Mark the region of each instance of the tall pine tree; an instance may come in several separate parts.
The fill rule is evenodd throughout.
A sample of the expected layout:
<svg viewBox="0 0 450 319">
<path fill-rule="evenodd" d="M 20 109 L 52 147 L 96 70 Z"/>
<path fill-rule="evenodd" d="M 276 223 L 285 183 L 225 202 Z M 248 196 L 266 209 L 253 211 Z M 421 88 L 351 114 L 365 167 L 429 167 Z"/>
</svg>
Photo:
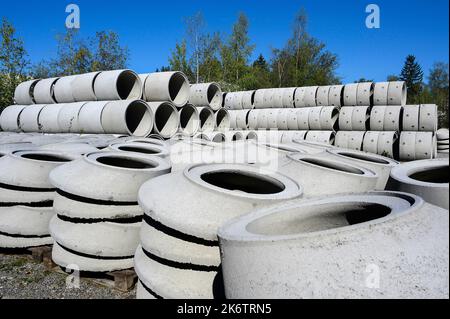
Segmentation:
<svg viewBox="0 0 450 319">
<path fill-rule="evenodd" d="M 408 89 L 408 99 L 409 103 L 417 103 L 421 92 L 422 91 L 423 73 L 421 66 L 416 61 L 415 55 L 408 55 L 400 75 L 400 80 L 405 81 Z"/>
</svg>

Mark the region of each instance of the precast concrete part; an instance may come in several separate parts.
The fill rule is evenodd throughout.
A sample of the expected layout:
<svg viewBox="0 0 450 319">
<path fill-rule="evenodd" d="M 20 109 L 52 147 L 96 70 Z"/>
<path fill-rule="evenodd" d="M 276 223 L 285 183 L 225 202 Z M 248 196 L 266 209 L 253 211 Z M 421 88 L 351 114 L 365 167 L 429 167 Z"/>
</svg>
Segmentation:
<svg viewBox="0 0 450 319">
<path fill-rule="evenodd" d="M 419 160 L 432 159 L 434 158 L 437 151 L 437 145 L 436 138 L 433 132 L 416 132 L 415 145 L 415 160 Z"/>
<path fill-rule="evenodd" d="M 373 102 L 375 106 L 383 106 L 388 105 L 388 94 L 389 82 L 376 82 L 374 86 Z"/>
<path fill-rule="evenodd" d="M 187 77 L 181 72 L 159 72 L 155 73 L 152 73 L 148 76 L 145 84 L 144 95 L 145 99 L 150 102 L 165 101 L 170 101 L 177 107 L 182 107 L 187 104 L 189 99 L 190 87 Z"/>
<path fill-rule="evenodd" d="M 448 212 L 425 202 L 420 197 L 409 194 L 390 192 L 372 192 L 363 194 L 348 194 L 280 204 L 276 207 L 261 209 L 235 219 L 220 227 L 218 234 L 222 257 L 222 266 L 226 298 L 231 299 L 264 299 L 268 298 L 303 299 L 315 298 L 348 299 L 391 298 L 395 299 L 436 298 L 448 298 L 448 250 Z M 375 272 L 382 275 L 384 284 L 380 285 L 367 279 L 367 274 Z"/>
<path fill-rule="evenodd" d="M 278 130 L 282 130 L 285 131 L 289 129 L 288 122 L 288 117 L 291 112 L 290 113 L 290 109 L 278 109 L 278 112 L 277 121 L 276 121 Z"/>
<path fill-rule="evenodd" d="M 14 102 L 19 105 L 28 105 L 33 104 L 35 103 L 34 98 L 34 88 L 36 84 L 41 80 L 37 79 L 32 79 L 34 80 L 30 80 L 20 83 L 15 89 L 14 98 Z"/>
<path fill-rule="evenodd" d="M 126 142 L 128 143 L 123 143 L 111 144 L 107 149 L 108 151 L 119 152 L 128 152 L 135 153 L 148 156 L 157 156 L 163 158 L 168 158 L 170 155 L 170 151 L 167 147 L 155 144 L 142 143 L 136 142 Z"/>
<path fill-rule="evenodd" d="M 371 106 L 373 103 L 374 83 L 372 82 L 363 82 L 358 84 L 357 89 L 357 104 L 355 105 L 362 106 Z"/>
<path fill-rule="evenodd" d="M 278 108 L 279 109 L 284 107 L 283 103 L 284 89 L 285 88 L 276 88 L 272 90 L 273 97 L 272 95 L 272 105 L 270 105 L 274 108 Z"/>
<path fill-rule="evenodd" d="M 309 124 L 309 116 L 311 109 L 312 108 L 301 107 L 303 108 L 296 109 L 295 111 L 297 118 L 298 129 L 301 130 L 308 130 L 310 129 Z"/>
<path fill-rule="evenodd" d="M 365 137 L 366 131 L 350 131 L 352 132 L 347 132 L 348 139 L 347 148 L 352 150 L 361 151 L 363 147 L 364 135 Z"/>
<path fill-rule="evenodd" d="M 436 134 L 438 141 L 443 140 L 448 140 L 449 138 L 449 130 L 444 128 L 442 128 L 438 130 L 437 129 Z"/>
<path fill-rule="evenodd" d="M 256 126 L 260 129 L 277 129 L 278 127 L 278 121 L 279 113 L 282 109 L 264 109 L 258 111 L 258 126 Z M 282 120 L 280 117 L 280 121 Z"/>
<path fill-rule="evenodd" d="M 248 129 L 248 116 L 250 111 L 248 110 L 238 110 L 233 112 L 236 116 L 236 128 L 241 130 L 245 130 Z"/>
<path fill-rule="evenodd" d="M 226 142 L 233 142 L 245 140 L 243 133 L 236 131 L 228 131 L 224 133 Z"/>
<path fill-rule="evenodd" d="M 12 152 L 26 150 L 33 150 L 37 147 L 36 146 L 29 142 L 18 142 L 14 143 L 0 143 L 0 157 Z"/>
<path fill-rule="evenodd" d="M 208 141 L 210 141 L 216 143 L 221 143 L 226 142 L 226 137 L 224 133 L 223 132 L 219 132 L 216 131 L 212 132 L 205 132 L 199 133 L 193 137 L 195 138 L 202 139 Z"/>
<path fill-rule="evenodd" d="M 394 131 L 389 131 L 391 132 L 379 132 L 378 139 L 377 150 L 377 154 L 396 159 L 398 158 L 399 147 L 398 142 L 399 144 L 398 137 L 398 133 Z"/>
<path fill-rule="evenodd" d="M 387 106 L 385 105 L 377 105 L 372 108 L 370 116 L 370 130 L 373 131 L 382 131 L 384 130 L 385 116 L 387 110 Z"/>
<path fill-rule="evenodd" d="M 334 85 L 330 87 L 329 96 L 329 105 L 331 106 L 335 106 L 339 107 L 343 105 L 343 100 L 342 102 L 343 96 L 344 85 Z"/>
<path fill-rule="evenodd" d="M 140 78 L 134 71 L 128 70 L 115 70 L 111 71 L 104 71 L 98 74 L 95 78 L 94 85 L 94 89 L 96 100 L 100 101 L 123 100 L 133 100 L 140 99 L 142 95 L 142 84 Z"/>
<path fill-rule="evenodd" d="M 301 87 L 297 88 L 294 94 L 294 99 L 295 107 L 297 108 L 306 107 L 305 98 L 306 88 L 304 87 Z"/>
<path fill-rule="evenodd" d="M 39 125 L 38 121 L 39 115 L 42 110 L 45 106 L 45 104 L 37 104 L 33 105 L 29 105 L 25 107 L 22 111 L 19 116 L 19 126 L 21 131 L 26 132 L 41 132 L 41 128 Z"/>
<path fill-rule="evenodd" d="M 345 106 L 354 106 L 358 105 L 357 103 L 357 99 L 358 83 L 353 83 L 351 84 L 347 84 L 344 86 L 343 97 L 343 101 Z"/>
<path fill-rule="evenodd" d="M 38 126 L 42 132 L 47 133 L 59 133 L 62 131 L 59 125 L 58 120 L 59 113 L 61 109 L 65 107 L 65 104 L 48 104 L 43 107 L 38 116 Z"/>
<path fill-rule="evenodd" d="M 43 79 L 36 83 L 34 87 L 33 94 L 34 100 L 36 104 L 51 104 L 56 103 L 56 101 L 54 95 L 54 87 L 59 78 L 50 78 L 48 79 Z"/>
<path fill-rule="evenodd" d="M 293 154 L 288 154 L 287 157 L 289 161 L 280 166 L 279 171 L 283 174 L 290 177 L 302 186 L 305 197 L 311 197 L 329 194 L 359 192 L 370 191 L 376 189 L 378 178 L 377 174 L 370 170 L 361 166 L 354 164 L 343 163 L 339 159 L 322 157 L 318 157 L 315 155 Z"/>
<path fill-rule="evenodd" d="M 223 95 L 221 89 L 217 83 L 202 83 L 200 84 L 192 84 L 190 87 L 190 93 L 189 102 L 194 105 L 199 106 L 209 106 L 215 111 L 219 110 L 222 106 L 223 102 Z"/>
<path fill-rule="evenodd" d="M 238 113 L 234 112 L 236 111 L 230 110 L 228 112 L 230 119 L 230 128 L 231 130 L 235 130 L 237 129 L 236 118 L 236 114 Z"/>
<path fill-rule="evenodd" d="M 304 99 L 304 103 L 306 107 L 313 107 L 317 106 L 317 100 L 316 100 L 318 88 L 320 88 L 317 86 L 312 86 L 308 87 L 305 87 Z"/>
<path fill-rule="evenodd" d="M 175 106 L 172 102 L 147 102 L 148 105 L 152 111 L 154 116 L 154 132 L 160 135 L 161 137 L 169 139 L 174 136 L 177 132 L 180 125 L 180 120 L 178 112 Z"/>
<path fill-rule="evenodd" d="M 75 97 L 74 99 L 73 92 L 72 83 L 75 77 L 75 76 L 71 75 L 73 76 L 67 76 L 59 78 L 56 82 L 54 86 L 54 98 L 57 104 L 58 103 L 71 103 L 76 102 Z"/>
<path fill-rule="evenodd" d="M 151 134 L 154 126 L 154 113 L 147 103 L 142 100 L 122 100 L 120 101 L 112 101 L 106 104 L 101 114 L 101 124 L 105 133 L 118 134 L 127 134 L 139 137 L 146 137 Z"/>
<path fill-rule="evenodd" d="M 72 89 L 72 94 L 76 102 L 95 101 L 97 100 L 97 98 L 94 90 L 95 86 L 94 86 L 97 76 L 102 72 L 92 72 L 84 74 L 75 75 L 71 85 Z"/>
<path fill-rule="evenodd" d="M 419 119 L 419 130 L 422 131 L 429 131 L 434 132 L 437 130 L 438 126 L 438 109 L 437 105 L 433 104 L 422 104 L 421 106 L 420 104 Z"/>
<path fill-rule="evenodd" d="M 403 81 L 392 81 L 394 82 L 389 82 L 388 91 L 388 105 L 392 106 L 393 105 L 398 105 L 402 106 L 406 105 L 407 97 L 407 87 L 405 82 Z"/>
<path fill-rule="evenodd" d="M 384 122 L 383 126 L 383 130 L 388 131 L 396 131 L 398 132 L 402 130 L 402 129 L 403 107 L 398 105 L 391 105 L 386 107 L 385 114 Z"/>
<path fill-rule="evenodd" d="M 339 125 L 339 130 L 346 131 L 351 131 L 352 129 L 352 118 L 354 106 L 343 106 L 345 107 L 341 107 L 338 121 Z"/>
<path fill-rule="evenodd" d="M 19 120 L 21 112 L 25 109 L 26 105 L 12 105 L 3 109 L 3 110 L 0 114 L 0 126 L 1 130 L 9 132 L 20 132 L 20 127 Z"/>
<path fill-rule="evenodd" d="M 329 130 L 336 131 L 338 127 L 339 109 L 338 107 L 334 106 L 323 106 L 320 115 L 320 129 L 323 130 Z"/>
<path fill-rule="evenodd" d="M 403 107 L 403 117 L 402 121 L 403 125 L 402 129 L 405 131 L 418 131 L 419 129 L 419 117 L 420 105 L 407 105 Z"/>
<path fill-rule="evenodd" d="M 200 127 L 200 122 L 199 111 L 193 104 L 188 104 L 179 110 L 180 126 L 180 131 L 183 135 L 188 136 L 193 136 L 199 131 Z"/>
<path fill-rule="evenodd" d="M 215 112 L 214 116 L 215 124 L 215 128 L 217 131 L 224 132 L 229 130 L 230 128 L 230 118 L 229 114 L 227 110 L 223 108 L 220 108 L 219 110 Z"/>
<path fill-rule="evenodd" d="M 242 105 L 243 109 L 253 109 L 254 107 L 254 103 L 255 93 L 256 91 L 252 90 L 254 91 L 244 91 L 242 94 Z"/>
<path fill-rule="evenodd" d="M 306 141 L 322 143 L 332 145 L 334 144 L 335 134 L 337 134 L 333 131 L 308 131 L 305 138 Z"/>
<path fill-rule="evenodd" d="M 354 106 L 352 112 L 352 118 L 351 120 L 352 124 L 351 126 L 354 131 L 367 131 L 370 123 L 370 107 L 368 106 Z"/>
<path fill-rule="evenodd" d="M 82 105 L 81 109 L 79 110 L 78 117 L 78 133 L 86 133 L 103 134 L 105 133 L 104 129 L 102 125 L 102 114 L 105 108 L 109 101 L 96 101 L 94 102 L 88 102 Z"/>
<path fill-rule="evenodd" d="M 448 194 L 449 190 L 449 160 L 448 159 L 438 159 L 414 161 L 400 164 L 392 169 L 387 187 L 386 189 L 406 192 L 420 196 L 426 201 L 433 204 L 448 210 L 449 208 L 449 198 Z"/>
<path fill-rule="evenodd" d="M 319 106 L 318 107 L 314 107 L 310 108 L 309 113 L 309 120 L 308 118 L 309 128 L 311 130 L 321 130 L 321 114 L 323 107 Z"/>
<path fill-rule="evenodd" d="M 285 144 L 289 143 L 293 143 L 294 140 L 304 140 L 307 133 L 307 131 L 292 131 L 294 130 L 290 131 L 283 132 L 281 139 L 281 143 Z"/>
<path fill-rule="evenodd" d="M 264 103 L 263 104 L 264 108 L 273 108 L 275 107 L 274 100 L 275 90 L 277 89 L 270 88 L 264 90 L 264 95 L 263 99 Z"/>
<path fill-rule="evenodd" d="M 266 207 L 285 200 L 299 198 L 302 190 L 296 183 L 286 176 L 269 171 L 264 171 L 249 165 L 211 164 L 191 166 L 182 171 L 145 183 L 139 191 L 139 203 L 146 213 L 141 234 L 141 247 L 137 250 L 135 260 L 135 269 L 142 283 L 159 298 L 219 298 L 223 296 L 219 278 L 220 255 L 217 239 L 217 228 L 229 219 L 246 213 L 257 207 Z M 164 204 L 160 199 L 162 195 L 162 189 L 167 187 L 173 190 L 174 198 L 171 205 Z M 180 211 L 177 207 L 187 207 L 182 213 L 185 222 L 181 222 Z M 197 200 L 194 206 L 190 205 L 184 206 L 184 202 L 191 203 L 194 196 Z"/>
<path fill-rule="evenodd" d="M 296 89 L 295 87 L 292 87 L 288 88 L 284 88 L 283 93 L 283 108 L 295 108 L 294 99 Z"/>
<path fill-rule="evenodd" d="M 366 168 L 372 171 L 377 174 L 378 179 L 375 190 L 379 190 L 380 191 L 384 190 L 388 181 L 392 168 L 399 164 L 398 162 L 389 158 L 378 155 L 360 151 L 353 150 L 333 149 L 329 149 L 321 155 L 326 157 L 335 158 L 344 163 L 355 164 L 362 167 Z"/>
<path fill-rule="evenodd" d="M 331 86 L 320 86 L 317 91 L 317 105 L 320 106 L 330 106 L 329 99 L 329 97 Z"/>
<path fill-rule="evenodd" d="M 408 132 L 404 131 L 400 133 L 399 144 L 399 160 L 404 161 L 411 161 L 415 160 L 416 144 L 416 132 Z"/>
<path fill-rule="evenodd" d="M 37 149 L 42 150 L 54 151 L 62 153 L 73 153 L 83 155 L 85 154 L 99 151 L 97 148 L 87 143 L 77 142 L 61 142 L 59 143 L 49 144 L 41 146 Z"/>
<path fill-rule="evenodd" d="M 348 145 L 349 133 L 351 131 L 337 131 L 336 134 L 335 138 L 334 145 L 339 148 L 348 149 Z"/>
<path fill-rule="evenodd" d="M 215 127 L 215 120 L 214 113 L 212 109 L 207 107 L 202 107 L 204 108 L 197 108 L 197 109 L 199 113 L 200 123 L 199 132 L 210 132 L 214 131 Z"/>
<path fill-rule="evenodd" d="M 57 118 L 59 128 L 61 133 L 76 133 L 80 132 L 79 120 L 78 118 L 81 108 L 88 102 L 77 102 L 75 103 L 65 104 L 58 113 L 58 120 Z"/>
</svg>

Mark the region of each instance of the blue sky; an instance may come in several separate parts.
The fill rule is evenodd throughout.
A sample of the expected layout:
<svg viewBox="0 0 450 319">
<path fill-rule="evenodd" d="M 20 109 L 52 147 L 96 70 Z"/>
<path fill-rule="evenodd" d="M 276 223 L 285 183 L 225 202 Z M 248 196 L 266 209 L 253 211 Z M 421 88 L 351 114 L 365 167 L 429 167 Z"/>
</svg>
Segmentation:
<svg viewBox="0 0 450 319">
<path fill-rule="evenodd" d="M 212 1 L 208 0 L 172 0 L 168 1 L 134 0 L 130 1 L 100 0 L 81 0 L 73 1 L 41 0 L 37 1 L 2 1 L 0 16 L 6 16 L 16 27 L 19 35 L 24 39 L 30 58 L 34 62 L 54 56 L 56 49 L 55 34 L 64 31 L 66 18 L 65 7 L 70 3 L 79 4 L 81 12 L 81 36 L 90 36 L 100 30 L 114 30 L 120 35 L 122 44 L 127 45 L 131 53 L 129 67 L 139 72 L 148 72 L 167 64 L 167 58 L 176 41 L 184 36 L 183 18 L 201 10 L 207 22 L 207 30 L 228 34 L 240 10 L 245 12 L 250 19 L 250 38 L 256 46 L 252 60 L 260 53 L 270 58 L 271 47 L 282 47 L 290 35 L 292 21 L 296 11 L 303 6 L 309 15 L 309 32 L 327 45 L 328 50 L 337 54 L 340 62 L 338 73 L 346 83 L 363 77 L 380 81 L 390 74 L 398 74 L 407 54 L 414 54 L 427 74 L 434 61 L 443 61 L 448 63 L 449 51 L 449 0 L 443 0 L 333 0 L 239 0 Z M 381 12 L 381 29 L 367 29 L 365 25 L 365 7 L 371 3 L 379 5 Z"/>
</svg>

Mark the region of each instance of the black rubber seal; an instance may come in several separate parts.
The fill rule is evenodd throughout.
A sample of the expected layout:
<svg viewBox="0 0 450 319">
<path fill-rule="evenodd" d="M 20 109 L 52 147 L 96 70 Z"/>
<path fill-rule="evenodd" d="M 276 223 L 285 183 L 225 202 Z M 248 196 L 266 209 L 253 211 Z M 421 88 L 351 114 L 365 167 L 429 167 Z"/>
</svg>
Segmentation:
<svg viewBox="0 0 450 319">
<path fill-rule="evenodd" d="M 78 224 L 93 224 L 97 223 L 106 222 L 121 224 L 131 224 L 141 222 L 143 217 L 142 216 L 138 216 L 127 218 L 119 218 L 115 219 L 111 218 L 112 219 L 102 218 L 78 218 L 70 217 L 58 214 L 57 213 L 57 217 L 61 220 L 67 222 Z"/>
<path fill-rule="evenodd" d="M 55 192 L 56 190 L 56 188 L 41 188 L 29 187 L 12 185 L 1 183 L 0 184 L 0 188 L 16 191 L 33 192 Z"/>
<path fill-rule="evenodd" d="M 68 199 L 72 200 L 89 204 L 108 206 L 134 206 L 138 205 L 138 201 L 113 201 L 94 199 L 81 196 L 69 193 L 66 192 L 60 189 L 57 189 L 56 192 L 59 195 Z"/>
<path fill-rule="evenodd" d="M 62 245 L 58 242 L 56 242 L 60 247 L 68 252 L 78 256 L 88 258 L 102 260 L 116 260 L 129 259 L 134 258 L 134 255 L 128 256 L 110 257 L 112 256 L 98 256 L 87 254 L 73 250 Z"/>
</svg>

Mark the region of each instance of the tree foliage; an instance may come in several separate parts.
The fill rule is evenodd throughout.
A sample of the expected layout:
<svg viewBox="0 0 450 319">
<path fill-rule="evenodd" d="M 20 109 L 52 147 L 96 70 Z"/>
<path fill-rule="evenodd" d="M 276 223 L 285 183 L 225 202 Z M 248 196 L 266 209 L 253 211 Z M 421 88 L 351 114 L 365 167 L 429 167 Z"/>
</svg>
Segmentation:
<svg viewBox="0 0 450 319">
<path fill-rule="evenodd" d="M 423 72 L 421 67 L 417 61 L 414 55 L 407 55 L 405 62 L 400 74 L 400 80 L 405 81 L 408 89 L 408 101 L 411 103 L 416 103 L 420 102 L 419 100 L 420 94 L 423 88 Z"/>
</svg>

